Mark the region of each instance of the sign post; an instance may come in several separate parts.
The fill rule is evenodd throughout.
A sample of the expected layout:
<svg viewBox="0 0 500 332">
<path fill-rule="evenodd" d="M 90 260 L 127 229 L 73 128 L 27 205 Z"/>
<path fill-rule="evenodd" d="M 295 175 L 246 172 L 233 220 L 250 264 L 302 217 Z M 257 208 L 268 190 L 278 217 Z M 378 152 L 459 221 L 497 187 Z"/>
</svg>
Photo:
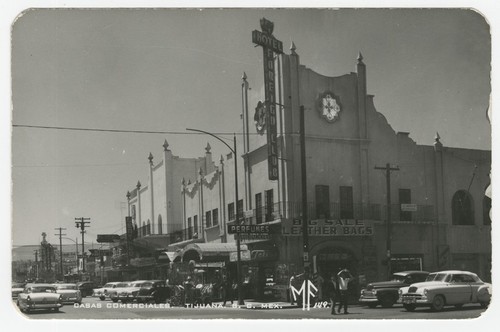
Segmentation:
<svg viewBox="0 0 500 332">
<path fill-rule="evenodd" d="M 267 117 L 266 125 L 267 129 L 268 159 L 268 176 L 269 180 L 278 180 L 278 164 L 277 131 L 276 103 L 275 84 L 276 83 L 274 53 L 283 54 L 283 46 L 282 42 L 275 38 L 273 34 L 274 23 L 262 17 L 260 21 L 262 32 L 255 29 L 252 33 L 252 42 L 263 47 L 264 78 L 265 92 L 265 101 Z"/>
</svg>

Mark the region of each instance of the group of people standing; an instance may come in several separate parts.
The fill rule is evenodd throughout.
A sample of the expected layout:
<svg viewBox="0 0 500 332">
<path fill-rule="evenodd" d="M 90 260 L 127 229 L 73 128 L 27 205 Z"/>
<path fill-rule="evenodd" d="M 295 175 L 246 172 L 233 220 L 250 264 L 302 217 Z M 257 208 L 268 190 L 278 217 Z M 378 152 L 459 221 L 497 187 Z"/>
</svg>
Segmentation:
<svg viewBox="0 0 500 332">
<path fill-rule="evenodd" d="M 331 303 L 331 314 L 333 315 L 341 313 L 342 309 L 344 314 L 348 314 L 348 286 L 349 282 L 354 278 L 348 269 L 343 269 L 336 274 L 338 275 L 332 275 L 327 283 L 326 289 Z M 336 312 L 336 303 L 338 303 L 338 307 Z"/>
<path fill-rule="evenodd" d="M 321 276 L 318 276 L 318 299 L 321 300 L 328 298 L 331 303 L 331 315 L 339 314 L 343 311 L 344 314 L 348 314 L 348 285 L 353 279 L 353 277 L 349 270 L 343 268 L 336 274 L 332 274 L 326 282 Z M 292 276 L 290 280 L 290 289 L 295 282 L 295 276 Z M 290 294 L 290 298 L 291 304 L 294 304 L 294 299 L 293 294 Z M 336 306 L 338 302 L 338 308 Z"/>
</svg>

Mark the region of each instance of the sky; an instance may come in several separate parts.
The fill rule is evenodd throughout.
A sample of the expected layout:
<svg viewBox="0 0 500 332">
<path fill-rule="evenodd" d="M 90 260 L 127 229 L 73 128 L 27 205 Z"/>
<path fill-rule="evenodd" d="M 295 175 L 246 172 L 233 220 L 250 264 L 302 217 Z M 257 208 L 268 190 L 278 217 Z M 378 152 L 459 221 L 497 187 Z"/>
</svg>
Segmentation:
<svg viewBox="0 0 500 332">
<path fill-rule="evenodd" d="M 385 116 L 394 130 L 406 132 L 419 144 L 431 145 L 437 131 L 444 146 L 491 150 L 491 131 L 486 115 L 490 98 L 491 38 L 487 20 L 473 10 L 455 9 L 208 9 L 116 9 L 37 9 L 24 12 L 12 26 L 12 112 L 11 116 L 12 164 L 12 244 L 17 245 L 40 243 L 42 232 L 46 232 L 48 242 L 59 242 L 54 228 L 63 227 L 69 239 L 79 238 L 79 230 L 75 226 L 75 218 L 91 218 L 85 241 L 95 241 L 97 234 L 122 233 L 127 191 L 134 189 L 136 182 L 146 183 L 148 178 L 148 156 L 150 152 L 159 160 L 166 138 L 174 155 L 185 157 L 203 156 L 207 141 L 212 145 L 214 158 L 228 152 L 223 145 L 206 136 L 186 135 L 186 127 L 221 133 L 241 132 L 241 76 L 246 72 L 251 89 L 250 110 L 262 95 L 263 76 L 262 49 L 251 42 L 251 30 L 260 30 L 259 19 L 265 17 L 274 22 L 274 36 L 282 41 L 287 55 L 293 40 L 302 64 L 325 76 L 340 76 L 354 71 L 358 52 L 362 53 L 367 69 L 367 92 L 373 95 L 376 109 Z M 167 134 L 118 133 L 31 128 L 26 126 L 171 132 Z"/>
</svg>

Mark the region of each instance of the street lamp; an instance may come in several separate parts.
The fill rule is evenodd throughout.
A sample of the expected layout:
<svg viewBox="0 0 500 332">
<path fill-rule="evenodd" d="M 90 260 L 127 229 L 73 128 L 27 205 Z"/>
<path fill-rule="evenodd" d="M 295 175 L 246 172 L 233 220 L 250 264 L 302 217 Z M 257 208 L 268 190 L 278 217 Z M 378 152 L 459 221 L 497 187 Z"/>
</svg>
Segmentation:
<svg viewBox="0 0 500 332">
<path fill-rule="evenodd" d="M 229 150 L 233 153 L 234 157 L 235 191 L 236 223 L 236 225 L 239 225 L 239 218 L 238 203 L 239 199 L 238 194 L 238 177 L 237 158 L 237 154 L 236 137 L 233 133 L 233 148 L 225 142 L 219 137 L 211 133 L 198 129 L 186 128 L 187 131 L 191 131 L 203 133 L 211 136 L 217 139 L 229 148 Z M 242 275 L 241 270 L 241 250 L 240 239 L 239 234 L 236 234 L 237 258 L 237 277 L 238 299 L 238 305 L 244 305 L 243 296 L 243 292 L 241 278 Z M 228 230 L 224 230 L 225 232 Z"/>
</svg>

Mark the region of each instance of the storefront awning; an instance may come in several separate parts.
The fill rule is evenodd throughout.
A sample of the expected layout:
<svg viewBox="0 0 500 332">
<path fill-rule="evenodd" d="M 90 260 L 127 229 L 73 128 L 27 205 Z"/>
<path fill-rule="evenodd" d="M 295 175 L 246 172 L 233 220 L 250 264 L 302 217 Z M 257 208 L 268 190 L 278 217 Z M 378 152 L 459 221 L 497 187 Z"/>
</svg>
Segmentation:
<svg viewBox="0 0 500 332">
<path fill-rule="evenodd" d="M 164 251 L 162 253 L 161 251 L 159 258 L 161 260 L 165 260 L 166 262 L 167 258 L 170 262 L 174 262 L 174 260 L 180 256 L 180 252 Z"/>
<path fill-rule="evenodd" d="M 205 258 L 215 258 L 219 257 L 222 259 L 229 259 L 230 253 L 236 251 L 237 247 L 235 243 L 193 243 L 186 246 L 182 252 L 183 262 L 187 252 L 188 253 L 194 251 L 199 255 L 200 260 L 203 260 Z M 244 251 L 248 249 L 246 245 L 241 245 L 239 250 Z"/>
</svg>

